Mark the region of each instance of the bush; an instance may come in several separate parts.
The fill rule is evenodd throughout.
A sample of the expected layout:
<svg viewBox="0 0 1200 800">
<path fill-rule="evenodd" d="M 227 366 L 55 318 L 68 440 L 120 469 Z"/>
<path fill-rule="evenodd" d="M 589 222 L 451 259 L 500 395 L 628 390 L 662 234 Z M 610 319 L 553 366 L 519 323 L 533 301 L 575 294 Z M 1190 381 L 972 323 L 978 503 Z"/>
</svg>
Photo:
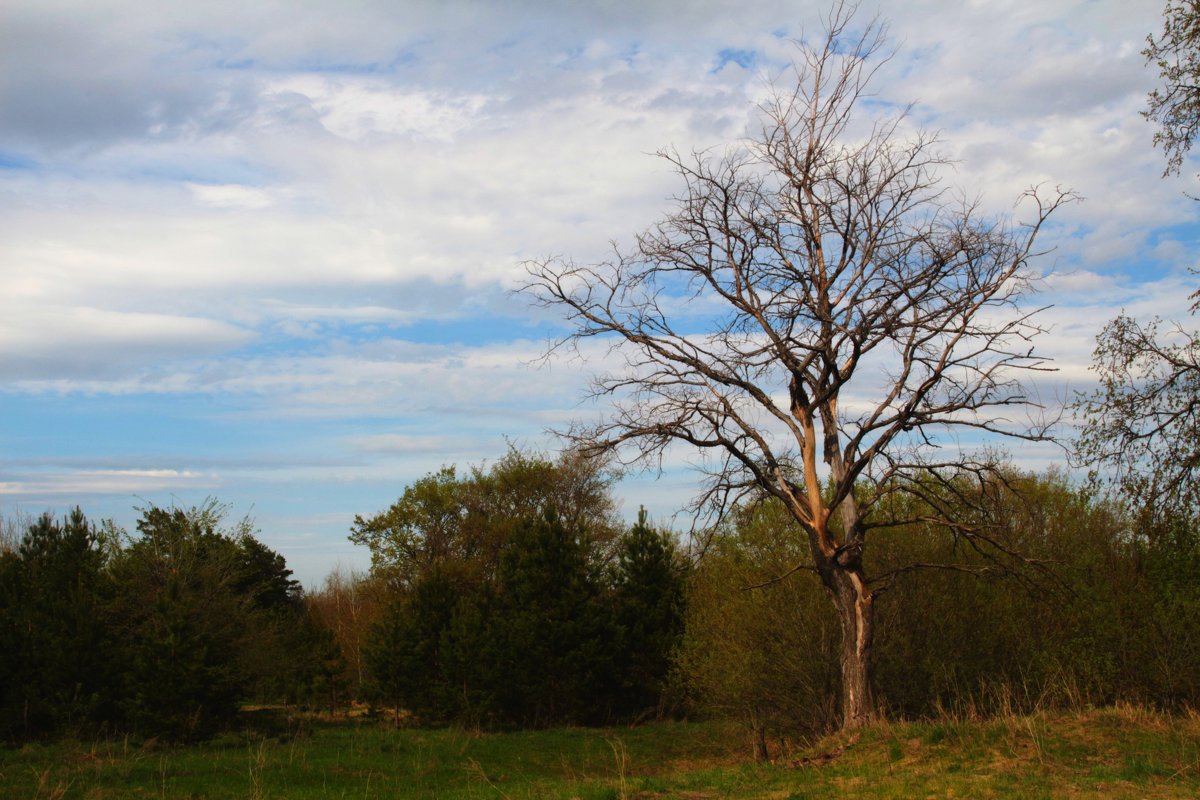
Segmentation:
<svg viewBox="0 0 1200 800">
<path fill-rule="evenodd" d="M 1018 557 L 1000 561 L 970 547 L 966 541 L 921 521 L 877 533 L 869 559 L 870 574 L 893 576 L 876 584 L 875 695 L 891 715 L 917 717 L 948 712 L 969 714 L 1124 701 L 1176 709 L 1200 706 L 1200 550 L 1195 519 L 1173 516 L 1165 529 L 1159 515 L 1133 511 L 1053 471 L 1041 476 L 1013 472 L 1003 482 L 976 488 L 980 495 L 964 499 L 963 519 Z M 806 547 L 795 526 L 774 503 L 766 502 L 733 513 L 691 580 L 686 633 L 677 672 L 697 708 L 744 719 L 761 753 L 771 735 L 805 735 L 824 730 L 835 722 L 838 632 L 825 622 L 823 589 L 809 571 Z M 913 506 L 909 517 L 932 516 Z"/>
</svg>

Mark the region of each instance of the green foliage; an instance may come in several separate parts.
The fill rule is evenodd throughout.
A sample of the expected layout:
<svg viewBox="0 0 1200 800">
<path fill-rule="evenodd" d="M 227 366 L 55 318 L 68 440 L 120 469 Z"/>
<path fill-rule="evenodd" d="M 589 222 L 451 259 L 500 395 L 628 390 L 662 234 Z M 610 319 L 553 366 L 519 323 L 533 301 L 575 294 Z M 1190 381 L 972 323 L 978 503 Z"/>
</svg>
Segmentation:
<svg viewBox="0 0 1200 800">
<path fill-rule="evenodd" d="M 873 574 L 892 577 L 877 584 L 876 695 L 893 716 L 920 717 L 948 712 L 967 715 L 1127 701 L 1178 710 L 1200 704 L 1200 550 L 1196 526 L 1189 516 L 1174 516 L 1166 530 L 1159 515 L 1138 515 L 1055 472 L 1037 476 L 1012 472 L 1001 481 L 964 491 L 961 521 L 1007 551 L 1023 553 L 1028 562 L 1023 568 L 972 546 L 971 538 L 947 536 L 929 521 L 917 502 L 906 510 L 914 522 L 877 532 L 869 566 Z M 693 581 L 680 675 L 701 707 L 742 718 L 760 743 L 772 733 L 808 733 L 828 725 L 828 703 L 835 690 L 836 631 L 820 629 L 821 592 L 783 516 L 767 504 L 739 511 L 711 547 Z M 794 570 L 786 579 L 760 588 L 749 588 Z"/>
<path fill-rule="evenodd" d="M 555 462 L 513 449 L 489 468 L 473 467 L 461 478 L 454 467 L 445 467 L 414 482 L 389 509 L 370 518 L 356 517 L 350 535 L 351 542 L 369 547 L 372 558 L 372 572 L 376 577 L 397 583 L 401 589 L 412 586 L 426 570 L 436 563 L 455 561 L 474 572 L 477 582 L 493 579 L 505 544 L 525 518 L 541 516 L 552 510 L 573 530 L 584 531 L 601 545 L 614 539 L 618 531 L 609 489 L 611 478 L 598 463 L 568 452 Z"/>
<path fill-rule="evenodd" d="M 450 681 L 442 651 L 456 644 L 450 630 L 458 607 L 469 598 L 472 587 L 458 579 L 446 565 L 435 565 L 419 576 L 410 593 L 396 596 L 373 632 L 366 653 L 367 666 L 374 678 L 373 695 L 389 705 L 409 710 L 427 721 L 441 721 L 453 714 L 456 684 Z"/>
<path fill-rule="evenodd" d="M 544 517 L 526 519 L 512 530 L 493 581 L 476 585 L 463 576 L 473 573 L 437 564 L 419 577 L 411 591 L 396 598 L 373 633 L 367 662 L 375 678 L 377 697 L 415 713 L 422 721 L 543 726 L 559 722 L 598 721 L 608 714 L 616 688 L 616 624 L 605 597 L 601 574 L 589 560 L 587 544 L 551 513 Z"/>
<path fill-rule="evenodd" d="M 234 539 L 239 549 L 233 588 L 253 609 L 270 612 L 297 609 L 301 603 L 301 589 L 298 581 L 291 579 L 292 571 L 287 568 L 283 556 L 269 549 L 247 531 L 243 531 Z"/>
<path fill-rule="evenodd" d="M 1094 482 L 1107 486 L 1125 507 L 1125 535 L 1115 544 L 1101 550 L 1091 571 L 1079 579 L 1092 605 L 1076 610 L 1084 650 L 1096 650 L 1087 674 L 1125 698 L 1130 696 L 1172 708 L 1197 703 L 1200 687 L 1200 509 L 1200 333 L 1178 322 L 1140 321 L 1122 314 L 1107 324 L 1097 339 L 1092 365 L 1101 385 L 1095 393 L 1077 398 L 1074 408 L 1082 423 L 1073 454 L 1078 463 L 1092 467 Z M 1160 125 L 1154 141 L 1167 154 L 1166 174 L 1177 173 L 1195 138 L 1200 106 L 1200 6 L 1193 0 L 1167 0 L 1161 35 L 1150 37 L 1143 55 L 1158 68 L 1163 85 L 1150 93 L 1146 117 Z M 1094 580 L 1107 566 L 1114 579 L 1107 582 Z M 1191 296 L 1193 315 L 1200 309 L 1199 291 Z"/>
<path fill-rule="evenodd" d="M 991 551 L 977 551 L 970 542 L 946 536 L 927 523 L 919 522 L 894 530 L 877 542 L 880 571 L 916 564 L 929 566 L 902 573 L 886 587 L 879 600 L 880 627 L 877 638 L 878 680 L 891 711 L 907 716 L 926 715 L 943 708 L 955 709 L 997 701 L 1030 702 L 1029 691 L 1036 698 L 1060 672 L 1061 656 L 1071 655 L 1069 610 L 1075 606 L 1065 557 L 1083 559 L 1091 556 L 1090 541 L 1119 536 L 1120 525 L 1104 507 L 1095 507 L 1059 474 L 1038 478 L 1009 474 L 1004 481 L 961 489 L 970 495 L 962 501 L 975 512 L 954 514 L 1009 552 L 1021 553 L 1030 563 L 997 560 Z M 911 516 L 919 520 L 924 509 L 914 507 Z M 1012 698 L 1011 689 L 1020 690 L 1021 698 Z M 1000 697 L 987 692 L 1001 688 Z"/>
<path fill-rule="evenodd" d="M 213 501 L 193 510 L 146 508 L 138 523 L 139 537 L 126 541 L 110 523 L 97 528 L 77 509 L 59 524 L 47 515 L 31 524 L 15 549 L 0 553 L 0 737 L 19 740 L 52 733 L 104 730 L 179 740 L 203 738 L 234 722 L 241 703 L 249 698 L 285 702 L 310 699 L 335 691 L 342 667 L 335 641 L 309 618 L 301 592 L 282 558 L 253 537 L 248 521 L 223 529 L 224 508 Z"/>
<path fill-rule="evenodd" d="M 652 712 L 661 717 L 672 660 L 683 632 L 687 568 L 670 533 L 650 527 L 644 507 L 635 525 L 618 541 L 616 570 L 613 591 L 617 623 L 621 634 L 619 652 L 625 678 L 620 693 L 620 711 L 628 716 Z"/>
<path fill-rule="evenodd" d="M 505 719 L 524 725 L 542 726 L 567 722 L 601 722 L 608 714 L 607 706 L 616 687 L 616 624 L 602 597 L 603 586 L 597 569 L 589 562 L 586 541 L 551 512 L 542 518 L 529 518 L 515 530 L 503 556 L 498 576 L 498 590 L 489 625 L 495 660 L 490 669 L 498 711 Z"/>
<path fill-rule="evenodd" d="M 1159 70 L 1162 85 L 1149 94 L 1145 117 L 1160 126 L 1154 137 L 1155 144 L 1163 149 L 1168 162 L 1165 174 L 1178 173 L 1195 137 L 1200 120 L 1200 31 L 1200 8 L 1194 0 L 1168 0 L 1164 8 L 1162 33 L 1157 37 L 1148 37 L 1148 46 L 1142 51 L 1145 58 Z"/>
<path fill-rule="evenodd" d="M 30 525 L 15 550 L 0 553 L 0 738 L 25 738 L 63 730 L 87 730 L 106 718 L 111 706 L 110 682 L 114 668 L 108 630 L 99 611 L 109 587 L 105 570 L 105 557 L 96 528 L 88 522 L 78 507 L 59 523 L 46 513 Z"/>
<path fill-rule="evenodd" d="M 388 510 L 368 519 L 356 515 L 350 536 L 351 542 L 370 547 L 373 572 L 385 572 L 404 585 L 412 585 L 424 570 L 437 561 L 455 555 L 468 556 L 483 547 L 484 543 L 472 540 L 474 531 L 463 525 L 466 513 L 462 487 L 453 467 L 447 467 L 415 481 Z"/>
<path fill-rule="evenodd" d="M 837 651 L 841 631 L 825 610 L 826 597 L 817 577 L 811 573 L 807 544 L 796 539 L 794 522 L 780 503 L 766 502 L 737 510 L 716 535 L 690 582 L 685 636 L 678 660 L 678 678 L 701 710 L 741 720 L 750 732 L 755 752 L 765 756 L 768 740 L 786 734 L 814 734 L 830 729 L 837 721 L 835 700 L 838 686 Z"/>
<path fill-rule="evenodd" d="M 501 665 L 501 655 L 492 631 L 495 588 L 488 583 L 473 592 L 463 595 L 454 605 L 449 627 L 441 633 L 439 642 L 444 672 L 445 704 L 440 717 L 477 728 L 489 724 L 503 721 L 498 713 L 495 691 L 497 683 L 506 677 Z"/>
<path fill-rule="evenodd" d="M 248 612 L 258 600 L 243 552 L 235 538 L 218 529 L 221 519 L 220 509 L 212 504 L 194 510 L 146 508 L 137 526 L 141 536 L 127 546 L 113 565 L 114 580 L 119 590 L 109 610 L 118 629 L 123 674 L 122 709 L 125 721 L 135 731 L 175 740 L 206 737 L 233 720 L 248 682 L 238 663 L 240 644 L 253 638 Z M 248 588 L 248 595 L 239 594 L 239 588 Z"/>
<path fill-rule="evenodd" d="M 418 481 L 386 512 L 371 520 L 357 519 L 352 538 L 373 548 L 373 574 L 392 593 L 382 617 L 371 630 L 365 657 L 373 699 L 413 713 L 423 722 L 540 726 L 566 722 L 594 722 L 655 712 L 661 707 L 674 647 L 682 627 L 683 572 L 671 536 L 652 530 L 643 517 L 634 529 L 617 538 L 606 476 L 570 454 L 554 463 L 513 451 L 488 471 L 473 469 L 465 480 L 448 468 Z"/>
</svg>

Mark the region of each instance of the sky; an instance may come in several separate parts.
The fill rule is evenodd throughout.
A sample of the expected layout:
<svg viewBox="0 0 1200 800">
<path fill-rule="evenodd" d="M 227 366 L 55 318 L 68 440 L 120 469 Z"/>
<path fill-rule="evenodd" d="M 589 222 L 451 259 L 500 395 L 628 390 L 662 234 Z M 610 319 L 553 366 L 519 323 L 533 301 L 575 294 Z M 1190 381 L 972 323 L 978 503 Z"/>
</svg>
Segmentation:
<svg viewBox="0 0 1200 800">
<path fill-rule="evenodd" d="M 364 568 L 369 555 L 345 539 L 353 517 L 383 511 L 412 481 L 443 465 L 492 462 L 512 446 L 551 452 L 560 445 L 551 432 L 604 409 L 583 402 L 588 377 L 601 364 L 540 359 L 561 320 L 515 293 L 526 260 L 554 256 L 596 261 L 662 216 L 679 185 L 656 151 L 725 147 L 755 130 L 757 104 L 790 66 L 796 41 L 819 32 L 827 5 L 806 0 L 505 2 L 398 0 L 367 2 L 8 0 L 0 4 L 0 514 L 12 516 L 73 508 L 132 529 L 140 506 L 223 501 L 233 517 L 253 516 L 261 536 L 311 588 L 334 567 Z M 912 103 L 910 121 L 940 134 L 947 186 L 1004 215 L 1025 188 L 1037 184 L 1068 186 L 1086 199 L 1056 213 L 1037 263 L 1048 333 L 1038 347 L 1058 368 L 1037 387 L 1051 407 L 1093 385 L 1088 366 L 1097 331 L 1117 313 L 1185 319 L 1198 244 L 1195 167 L 1169 178 L 1141 111 L 1157 77 L 1140 52 L 1160 24 L 1161 0 L 892 0 L 862 3 L 858 19 L 885 18 L 896 53 L 878 72 L 871 102 L 881 108 Z M 643 505 L 667 524 L 695 491 L 696 477 L 673 464 L 663 475 L 632 474 L 616 490 L 628 517 Z M 1027 446 L 1015 456 L 1033 469 L 1062 461 L 1061 451 Z"/>
</svg>

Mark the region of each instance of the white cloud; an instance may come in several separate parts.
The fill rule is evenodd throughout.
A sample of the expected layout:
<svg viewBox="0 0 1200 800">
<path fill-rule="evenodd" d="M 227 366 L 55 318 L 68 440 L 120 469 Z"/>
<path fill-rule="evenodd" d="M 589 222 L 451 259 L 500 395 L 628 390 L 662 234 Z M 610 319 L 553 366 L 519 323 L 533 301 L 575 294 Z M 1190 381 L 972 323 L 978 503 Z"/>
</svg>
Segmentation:
<svg viewBox="0 0 1200 800">
<path fill-rule="evenodd" d="M 1056 295 L 1075 299 L 1087 297 L 1103 296 L 1112 291 L 1115 280 L 1113 276 L 1100 274 L 1085 270 L 1072 270 L 1072 271 L 1052 273 L 1046 276 L 1045 281 L 1047 291 Z"/>
<path fill-rule="evenodd" d="M 117 470 L 80 470 L 62 473 L 33 473 L 21 480 L 0 482 L 0 495 L 48 498 L 63 496 L 74 498 L 102 494 L 136 495 L 145 493 L 187 489 L 191 490 L 209 488 L 218 484 L 214 475 L 170 469 L 121 469 Z"/>
<path fill-rule="evenodd" d="M 586 375 L 576 367 L 534 366 L 543 351 L 541 343 L 524 341 L 476 346 L 419 344 L 392 340 L 357 344 L 340 343 L 325 354 L 245 358 L 195 359 L 178 368 L 130 369 L 117 374 L 68 378 L 36 375 L 8 382 L 9 390 L 65 394 L 166 395 L 193 394 L 228 397 L 248 415 L 268 418 L 355 419 L 412 415 L 439 418 L 444 425 L 502 429 L 507 425 L 538 429 L 587 410 L 577 407 Z M 588 363 L 588 368 L 604 368 L 603 354 Z"/>
<path fill-rule="evenodd" d="M 42 380 L 68 376 L 109 376 L 159 360 L 213 354 L 245 344 L 253 338 L 252 333 L 219 320 L 139 312 L 122 312 L 85 307 L 23 305 L 7 301 L 0 304 L 5 313 L 0 318 L 0 364 L 4 365 L 5 380 L 12 386 L 24 380 Z"/>
<path fill-rule="evenodd" d="M 199 205 L 236 210 L 258 210 L 267 208 L 274 204 L 274 200 L 269 192 L 263 189 L 232 184 L 214 185 L 206 185 L 186 183 Z"/>
<path fill-rule="evenodd" d="M 447 93 L 405 90 L 381 79 L 353 79 L 306 75 L 300 75 L 269 83 L 264 90 L 267 96 L 282 94 L 306 98 L 312 105 L 325 129 L 335 136 L 358 143 L 402 137 L 448 142 L 474 123 L 489 98 L 479 94 L 455 95 Z"/>
</svg>

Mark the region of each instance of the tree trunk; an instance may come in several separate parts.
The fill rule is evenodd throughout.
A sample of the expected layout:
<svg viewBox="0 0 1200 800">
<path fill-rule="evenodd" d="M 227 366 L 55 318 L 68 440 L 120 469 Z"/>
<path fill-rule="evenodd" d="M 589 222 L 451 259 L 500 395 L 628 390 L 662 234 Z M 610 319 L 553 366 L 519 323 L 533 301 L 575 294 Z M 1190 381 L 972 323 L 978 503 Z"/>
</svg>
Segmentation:
<svg viewBox="0 0 1200 800">
<path fill-rule="evenodd" d="M 855 729 L 873 723 L 878 717 L 871 685 L 874 623 L 873 595 L 867 586 L 860 567 L 833 563 L 824 571 L 822 576 L 838 610 L 842 631 L 842 644 L 839 655 L 842 683 L 842 728 Z"/>
</svg>

